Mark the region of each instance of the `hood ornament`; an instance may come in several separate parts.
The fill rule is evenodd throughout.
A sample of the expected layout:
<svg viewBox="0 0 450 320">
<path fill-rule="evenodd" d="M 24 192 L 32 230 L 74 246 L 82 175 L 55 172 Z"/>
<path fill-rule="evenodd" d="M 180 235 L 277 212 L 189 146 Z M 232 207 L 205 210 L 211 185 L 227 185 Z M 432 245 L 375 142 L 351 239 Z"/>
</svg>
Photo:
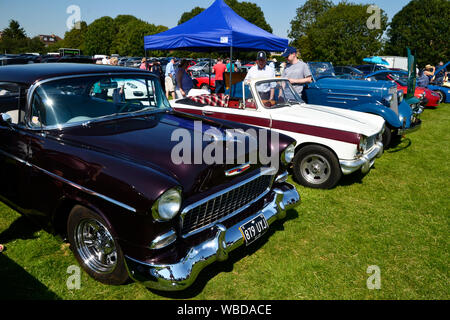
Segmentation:
<svg viewBox="0 0 450 320">
<path fill-rule="evenodd" d="M 225 173 L 226 176 L 229 177 L 238 175 L 250 169 L 251 165 L 252 164 L 249 163 L 245 164 L 227 171 Z"/>
</svg>

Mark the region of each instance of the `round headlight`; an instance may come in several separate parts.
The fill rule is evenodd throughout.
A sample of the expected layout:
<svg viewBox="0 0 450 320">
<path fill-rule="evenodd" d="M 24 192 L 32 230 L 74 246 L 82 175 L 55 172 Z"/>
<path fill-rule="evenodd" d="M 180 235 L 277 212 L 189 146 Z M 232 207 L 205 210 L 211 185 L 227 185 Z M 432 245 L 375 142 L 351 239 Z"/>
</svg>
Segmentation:
<svg viewBox="0 0 450 320">
<path fill-rule="evenodd" d="M 182 200 L 181 191 L 178 189 L 170 189 L 163 194 L 156 202 L 152 208 L 153 216 L 157 221 L 168 221 L 172 219 L 177 215 L 181 208 Z"/>
<path fill-rule="evenodd" d="M 289 145 L 283 153 L 281 158 L 284 164 L 286 165 L 290 164 L 293 160 L 295 156 L 295 145 L 294 143 L 290 145 Z"/>
<path fill-rule="evenodd" d="M 404 97 L 404 92 L 402 91 L 398 91 L 398 102 L 401 103 L 403 101 Z"/>
</svg>

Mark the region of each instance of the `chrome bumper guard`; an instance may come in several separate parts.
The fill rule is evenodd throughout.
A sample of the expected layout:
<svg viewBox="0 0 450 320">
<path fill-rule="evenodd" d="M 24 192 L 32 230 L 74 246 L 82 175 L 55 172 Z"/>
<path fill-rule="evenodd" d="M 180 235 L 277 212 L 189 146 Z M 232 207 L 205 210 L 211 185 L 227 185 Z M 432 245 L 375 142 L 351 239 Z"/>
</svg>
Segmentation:
<svg viewBox="0 0 450 320">
<path fill-rule="evenodd" d="M 235 225 L 227 229 L 223 224 L 217 224 L 213 227 L 216 233 L 214 237 L 194 247 L 190 248 L 186 256 L 176 263 L 169 265 L 155 265 L 136 260 L 129 257 L 125 257 L 126 264 L 131 278 L 138 282 L 142 282 L 145 286 L 156 290 L 167 291 L 179 291 L 184 290 L 193 284 L 201 270 L 215 261 L 224 261 L 228 259 L 228 254 L 232 251 L 244 244 L 244 238 L 239 228 L 263 213 L 269 225 L 286 217 L 286 211 L 294 207 L 300 200 L 300 196 L 294 186 L 288 183 L 277 184 L 270 194 L 274 195 L 273 200 L 258 212 Z"/>
<path fill-rule="evenodd" d="M 344 175 L 348 175 L 361 169 L 362 173 L 365 174 L 369 172 L 375 161 L 375 159 L 380 157 L 383 155 L 384 149 L 382 142 L 377 142 L 369 153 L 364 155 L 360 158 L 353 160 L 340 160 L 341 169 Z"/>
<path fill-rule="evenodd" d="M 422 122 L 422 120 L 418 119 L 417 118 L 417 122 L 412 126 L 408 128 L 406 128 L 398 129 L 398 130 L 397 134 L 402 136 L 403 135 L 412 133 L 417 131 L 421 128 Z"/>
</svg>

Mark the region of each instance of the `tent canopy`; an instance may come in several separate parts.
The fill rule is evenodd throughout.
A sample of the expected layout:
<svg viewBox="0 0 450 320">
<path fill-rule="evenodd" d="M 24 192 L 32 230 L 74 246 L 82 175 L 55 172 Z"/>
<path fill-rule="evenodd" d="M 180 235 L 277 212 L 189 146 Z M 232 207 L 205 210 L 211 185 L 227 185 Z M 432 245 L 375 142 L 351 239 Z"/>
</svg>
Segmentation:
<svg viewBox="0 0 450 320">
<path fill-rule="evenodd" d="M 144 46 L 146 50 L 185 50 L 201 52 L 218 51 L 223 51 L 233 48 L 248 51 L 262 50 L 280 52 L 285 50 L 288 45 L 288 40 L 276 36 L 252 24 L 237 14 L 222 0 L 216 0 L 211 6 L 200 14 L 188 21 L 167 31 L 154 35 L 144 37 Z"/>
<path fill-rule="evenodd" d="M 389 62 L 388 62 L 384 59 L 378 56 L 376 56 L 372 57 L 364 58 L 363 61 L 366 62 L 373 64 L 376 64 L 389 65 Z"/>
</svg>

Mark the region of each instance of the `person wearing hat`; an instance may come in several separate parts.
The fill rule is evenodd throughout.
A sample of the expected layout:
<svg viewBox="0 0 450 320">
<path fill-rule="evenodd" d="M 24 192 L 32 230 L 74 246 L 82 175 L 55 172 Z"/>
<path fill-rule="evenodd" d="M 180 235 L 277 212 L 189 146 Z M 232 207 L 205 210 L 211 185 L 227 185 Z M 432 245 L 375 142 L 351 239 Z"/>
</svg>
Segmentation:
<svg viewBox="0 0 450 320">
<path fill-rule="evenodd" d="M 307 64 L 302 61 L 298 59 L 297 52 L 297 48 L 289 47 L 283 52 L 282 56 L 286 59 L 288 64 L 282 74 L 282 78 L 287 78 L 293 86 L 297 93 L 301 96 L 303 89 L 304 85 L 312 82 L 312 74 Z"/>
<path fill-rule="evenodd" d="M 258 79 L 271 78 L 275 78 L 275 70 L 268 65 L 267 64 L 267 57 L 265 51 L 260 51 L 257 55 L 256 65 L 250 68 L 245 79 L 245 83 L 249 83 L 251 80 Z M 273 101 L 274 97 L 274 93 L 276 91 L 272 87 L 270 83 L 263 83 L 265 84 L 258 85 L 257 89 L 260 95 L 261 99 Z"/>
</svg>

